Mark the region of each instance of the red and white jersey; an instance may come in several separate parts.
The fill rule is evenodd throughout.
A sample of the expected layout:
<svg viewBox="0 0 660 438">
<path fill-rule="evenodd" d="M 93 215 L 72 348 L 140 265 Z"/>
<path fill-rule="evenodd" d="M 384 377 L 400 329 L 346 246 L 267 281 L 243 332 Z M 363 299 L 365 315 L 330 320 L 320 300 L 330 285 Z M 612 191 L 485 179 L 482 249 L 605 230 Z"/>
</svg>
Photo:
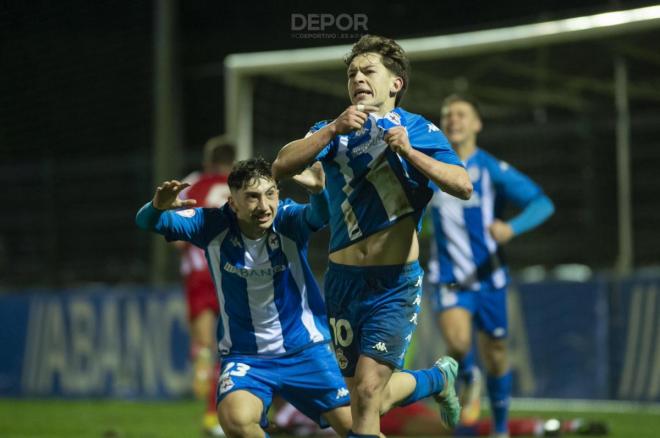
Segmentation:
<svg viewBox="0 0 660 438">
<path fill-rule="evenodd" d="M 227 175 L 194 172 L 184 178 L 183 182 L 187 182 L 192 185 L 179 194 L 182 199 L 195 199 L 197 202 L 196 207 L 220 207 L 227 202 L 230 192 L 227 182 Z M 188 276 L 193 272 L 208 271 L 204 250 L 187 243 L 186 247 L 182 254 L 180 268 L 182 276 Z"/>
</svg>

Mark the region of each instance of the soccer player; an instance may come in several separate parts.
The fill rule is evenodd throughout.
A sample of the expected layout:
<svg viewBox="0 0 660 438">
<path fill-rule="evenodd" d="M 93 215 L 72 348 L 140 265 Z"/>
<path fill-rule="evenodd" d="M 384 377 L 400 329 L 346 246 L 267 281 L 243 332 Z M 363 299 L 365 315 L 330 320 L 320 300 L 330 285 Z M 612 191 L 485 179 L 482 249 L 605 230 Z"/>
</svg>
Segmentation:
<svg viewBox="0 0 660 438">
<path fill-rule="evenodd" d="M 441 415 L 450 426 L 457 422 L 460 410 L 453 386 L 457 364 L 450 358 L 442 358 L 429 370 L 393 372 L 402 367 L 405 352 L 415 327 L 421 299 L 422 271 L 418 262 L 418 229 L 422 212 L 432 195 L 429 180 L 450 194 L 465 199 L 469 199 L 472 188 L 465 169 L 438 128 L 423 117 L 407 112 L 398 106 L 409 84 L 409 62 L 401 47 L 394 41 L 385 37 L 365 35 L 355 44 L 346 58 L 348 94 L 352 104 L 333 121 L 316 123 L 304 138 L 293 141 L 283 147 L 273 165 L 274 176 L 278 179 L 295 174 L 315 160 L 321 161 L 327 177 L 326 183 L 330 201 L 330 261 L 324 289 L 337 360 L 351 392 L 351 408 L 353 416 L 352 436 L 378 436 L 380 414 L 396 404 L 408 404 L 433 393 L 441 403 Z"/>
<path fill-rule="evenodd" d="M 191 356 L 193 363 L 193 391 L 198 398 L 208 400 L 203 420 L 203 430 L 211 436 L 223 436 L 224 434 L 218 422 L 216 411 L 216 389 L 219 367 L 215 359 L 215 337 L 214 332 L 219 309 L 215 288 L 203 250 L 187 242 L 175 242 L 181 253 L 181 261 L 180 268 L 184 283 L 191 337 Z M 235 147 L 220 136 L 209 139 L 205 145 L 203 155 L 203 171 L 193 173 L 182 181 L 192 184 L 181 193 L 182 198 L 195 200 L 198 207 L 220 207 L 226 203 L 230 193 L 227 178 L 235 158 Z"/>
<path fill-rule="evenodd" d="M 313 191 L 310 204 L 301 205 L 289 200 L 279 201 L 278 189 L 271 175 L 270 164 L 261 158 L 237 162 L 228 178 L 231 195 L 228 202 L 221 208 L 200 208 L 170 211 L 194 205 L 195 200 L 181 200 L 177 195 L 187 186 L 177 181 L 167 181 L 159 186 L 153 199 L 139 211 L 136 220 L 140 228 L 157 232 L 169 240 L 184 240 L 204 249 L 220 303 L 220 316 L 217 328 L 218 347 L 223 362 L 217 393 L 217 413 L 225 433 L 231 437 L 265 437 L 266 415 L 274 394 L 280 395 L 322 426 L 330 425 L 341 435 L 345 437 L 351 425 L 348 393 L 335 359 L 327 343 L 330 338 L 323 300 L 306 259 L 309 234 L 327 225 L 328 205 L 323 186 L 323 172 L 319 164 L 293 179 Z"/>
<path fill-rule="evenodd" d="M 435 232 L 434 247 L 440 277 L 432 298 L 437 315 L 437 320 L 451 356 L 459 360 L 460 370 L 459 379 L 465 383 L 461 396 L 463 408 L 463 423 L 469 424 L 477 420 L 479 415 L 480 375 L 471 352 L 473 324 L 479 334 L 479 349 L 487 374 L 487 386 L 493 417 L 493 428 L 499 438 L 507 436 L 507 421 L 511 384 L 506 341 L 508 327 L 506 289 L 509 279 L 506 265 L 501 254 L 501 247 L 514 237 L 532 229 L 544 222 L 554 211 L 553 203 L 534 182 L 505 162 L 498 160 L 477 146 L 477 136 L 483 127 L 478 105 L 473 99 L 464 96 L 452 95 L 443 102 L 441 120 L 442 128 L 459 157 L 464 162 L 474 187 L 474 193 L 470 201 L 462 201 L 437 190 L 431 202 L 431 212 Z M 502 220 L 502 209 L 508 201 L 522 210 L 518 215 L 507 221 Z"/>
</svg>

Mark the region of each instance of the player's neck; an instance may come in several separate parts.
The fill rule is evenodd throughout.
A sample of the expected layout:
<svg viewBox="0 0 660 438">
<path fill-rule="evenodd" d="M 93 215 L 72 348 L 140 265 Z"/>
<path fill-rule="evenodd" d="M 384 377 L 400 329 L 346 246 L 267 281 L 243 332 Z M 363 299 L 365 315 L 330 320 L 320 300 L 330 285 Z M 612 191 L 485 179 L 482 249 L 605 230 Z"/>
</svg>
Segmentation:
<svg viewBox="0 0 660 438">
<path fill-rule="evenodd" d="M 263 237 L 267 232 L 267 230 L 257 227 L 251 227 L 246 223 L 239 220 L 238 222 L 239 228 L 242 234 L 249 239 L 253 240 L 257 240 Z"/>
<path fill-rule="evenodd" d="M 476 140 L 469 140 L 462 143 L 454 144 L 452 145 L 455 151 L 461 160 L 461 161 L 465 161 L 473 155 L 476 150 Z"/>
<path fill-rule="evenodd" d="M 376 114 L 382 117 L 394 110 L 395 106 L 394 100 L 390 100 L 392 101 L 384 102 L 380 107 L 379 105 L 379 110 Z"/>
</svg>

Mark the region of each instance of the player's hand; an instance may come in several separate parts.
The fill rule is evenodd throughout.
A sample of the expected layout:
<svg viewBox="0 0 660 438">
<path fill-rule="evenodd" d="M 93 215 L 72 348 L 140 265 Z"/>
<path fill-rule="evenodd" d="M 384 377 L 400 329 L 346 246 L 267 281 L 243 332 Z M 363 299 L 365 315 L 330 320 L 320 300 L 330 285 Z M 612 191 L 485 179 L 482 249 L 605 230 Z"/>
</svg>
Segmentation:
<svg viewBox="0 0 660 438">
<path fill-rule="evenodd" d="M 353 131 L 361 129 L 368 117 L 369 112 L 378 112 L 378 107 L 370 105 L 357 104 L 359 105 L 351 105 L 333 121 L 336 130 L 336 134 L 339 135 L 347 134 Z"/>
<path fill-rule="evenodd" d="M 512 227 L 507 223 L 496 218 L 489 228 L 489 231 L 493 239 L 499 244 L 504 244 L 510 241 L 514 237 L 514 233 Z"/>
<path fill-rule="evenodd" d="M 408 152 L 412 149 L 412 147 L 409 141 L 407 131 L 405 127 L 401 126 L 395 126 L 397 127 L 390 128 L 384 136 L 384 140 L 389 146 L 392 151 L 405 157 Z"/>
<path fill-rule="evenodd" d="M 183 207 L 187 207 L 196 205 L 196 200 L 192 199 L 183 200 L 178 198 L 178 194 L 191 185 L 187 183 L 182 183 L 177 180 L 164 181 L 160 186 L 157 187 L 156 192 L 152 201 L 152 205 L 157 209 L 162 210 L 174 209 Z"/>
<path fill-rule="evenodd" d="M 325 176 L 322 165 L 318 160 L 302 172 L 292 177 L 293 180 L 312 193 L 319 193 L 325 188 Z"/>
</svg>

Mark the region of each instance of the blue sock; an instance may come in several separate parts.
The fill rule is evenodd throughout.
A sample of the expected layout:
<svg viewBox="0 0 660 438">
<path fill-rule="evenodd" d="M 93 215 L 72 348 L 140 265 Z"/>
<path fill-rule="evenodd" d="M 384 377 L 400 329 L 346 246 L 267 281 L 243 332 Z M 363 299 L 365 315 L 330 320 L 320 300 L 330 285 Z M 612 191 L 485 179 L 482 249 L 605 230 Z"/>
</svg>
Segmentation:
<svg viewBox="0 0 660 438">
<path fill-rule="evenodd" d="M 347 438 L 379 438 L 379 435 L 374 435 L 358 434 L 354 432 L 351 430 L 349 430 L 347 436 Z"/>
<path fill-rule="evenodd" d="M 493 419 L 494 433 L 504 433 L 508 431 L 508 414 L 510 399 L 512 388 L 512 375 L 510 370 L 507 373 L 499 377 L 488 375 L 487 380 L 487 386 Z"/>
<path fill-rule="evenodd" d="M 473 370 L 475 366 L 475 357 L 473 348 L 472 347 L 463 359 L 457 361 L 459 365 L 458 380 L 465 384 L 469 384 L 473 378 Z"/>
<path fill-rule="evenodd" d="M 400 406 L 405 406 L 424 398 L 439 392 L 444 388 L 445 382 L 444 376 L 438 368 L 432 366 L 432 368 L 421 370 L 403 370 L 403 372 L 410 374 L 416 379 L 416 387 L 410 395 L 399 403 Z"/>
</svg>

